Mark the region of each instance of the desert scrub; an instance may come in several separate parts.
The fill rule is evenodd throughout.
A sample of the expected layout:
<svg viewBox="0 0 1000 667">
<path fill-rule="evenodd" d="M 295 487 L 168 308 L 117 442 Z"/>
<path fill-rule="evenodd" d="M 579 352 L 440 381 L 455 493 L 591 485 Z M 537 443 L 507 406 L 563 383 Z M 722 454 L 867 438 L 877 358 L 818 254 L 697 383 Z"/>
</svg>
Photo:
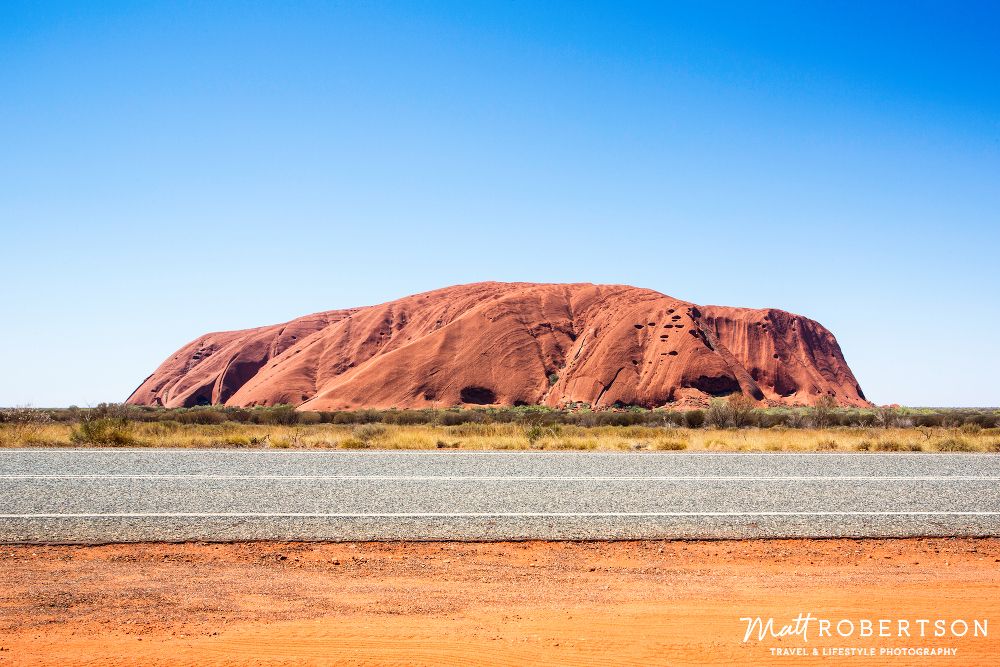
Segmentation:
<svg viewBox="0 0 1000 667">
<path fill-rule="evenodd" d="M 528 440 L 529 447 L 536 448 L 538 442 L 546 433 L 546 429 L 538 425 L 532 425 L 524 430 L 524 437 Z"/>
<path fill-rule="evenodd" d="M 958 436 L 945 438 L 936 442 L 935 446 L 938 451 L 947 452 L 972 452 L 978 450 L 967 440 Z"/>
<path fill-rule="evenodd" d="M 101 417 L 84 421 L 73 431 L 71 438 L 72 442 L 78 444 L 91 444 L 117 446 L 127 446 L 139 444 L 134 434 L 133 425 L 125 419 L 113 417 Z"/>
<path fill-rule="evenodd" d="M 903 451 L 904 449 L 903 445 L 898 441 L 889 439 L 875 441 L 874 451 L 887 452 L 894 452 Z"/>
<path fill-rule="evenodd" d="M 54 446 L 233 447 L 345 448 L 366 449 L 436 449 L 438 440 L 466 451 L 501 450 L 569 450 L 630 451 L 635 443 L 654 451 L 674 451 L 674 445 L 660 447 L 659 442 L 683 442 L 687 451 L 906 451 L 997 452 L 1000 430 L 988 424 L 989 413 L 968 413 L 965 418 L 983 419 L 983 427 L 963 428 L 958 418 L 949 417 L 948 426 L 927 426 L 935 420 L 925 419 L 920 426 L 879 428 L 872 425 L 861 428 L 840 423 L 841 410 L 828 416 L 831 426 L 824 428 L 789 427 L 794 413 L 811 420 L 809 410 L 768 412 L 758 416 L 769 418 L 767 427 L 688 428 L 670 412 L 592 412 L 569 414 L 543 410 L 471 411 L 360 411 L 353 413 L 313 413 L 288 425 L 273 422 L 292 421 L 286 408 L 269 408 L 267 413 L 249 409 L 199 408 L 185 411 L 141 409 L 130 406 L 105 405 L 87 409 L 0 411 L 0 447 Z"/>
<path fill-rule="evenodd" d="M 137 429 L 142 435 L 155 438 L 173 435 L 182 429 L 184 425 L 177 421 L 170 420 L 166 421 L 139 424 Z"/>
<path fill-rule="evenodd" d="M 381 424 L 372 423 L 370 424 L 363 424 L 354 428 L 352 434 L 352 438 L 368 445 L 384 436 L 388 430 L 386 426 Z"/>
<path fill-rule="evenodd" d="M 679 451 L 687 449 L 687 443 L 679 440 L 657 440 L 653 442 L 652 448 L 661 451 Z"/>
<path fill-rule="evenodd" d="M 243 435 L 228 435 L 221 438 L 221 444 L 222 444 L 228 447 L 236 447 L 238 448 L 251 446 L 251 437 Z"/>
<path fill-rule="evenodd" d="M 595 439 L 572 439 L 562 438 L 555 441 L 550 448 L 556 450 L 593 450 L 598 449 L 600 443 Z"/>
<path fill-rule="evenodd" d="M 28 444 L 42 444 L 41 436 L 46 426 L 53 421 L 47 413 L 26 408 L 14 408 L 10 409 L 0 410 L 0 444 L 7 446 L 18 446 Z"/>
<path fill-rule="evenodd" d="M 515 436 L 521 433 L 522 427 L 515 423 L 490 423 L 486 424 L 478 423 L 465 423 L 463 424 L 442 427 L 445 433 L 450 436 L 461 437 L 498 437 L 502 436 L 507 437 Z"/>
</svg>

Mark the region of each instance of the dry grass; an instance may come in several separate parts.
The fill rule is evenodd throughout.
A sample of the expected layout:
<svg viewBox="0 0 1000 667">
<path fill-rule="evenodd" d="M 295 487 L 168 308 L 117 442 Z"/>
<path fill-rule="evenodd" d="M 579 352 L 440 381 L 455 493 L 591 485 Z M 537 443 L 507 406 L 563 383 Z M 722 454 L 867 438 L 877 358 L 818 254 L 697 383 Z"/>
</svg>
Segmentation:
<svg viewBox="0 0 1000 667">
<path fill-rule="evenodd" d="M 666 451 L 734 451 L 739 452 L 796 451 L 856 452 L 1000 452 L 1000 429 L 906 428 L 856 428 L 794 429 L 785 428 L 705 429 L 635 426 L 582 427 L 573 425 L 531 426 L 510 423 L 462 424 L 456 426 L 369 424 L 355 426 L 327 424 L 305 425 L 260 425 L 229 422 L 210 425 L 169 422 L 134 422 L 128 425 L 132 446 L 172 448 L 391 449 L 523 450 Z M 0 447 L 61 447 L 80 446 L 72 440 L 77 424 L 49 423 L 28 429 L 0 423 Z"/>
</svg>

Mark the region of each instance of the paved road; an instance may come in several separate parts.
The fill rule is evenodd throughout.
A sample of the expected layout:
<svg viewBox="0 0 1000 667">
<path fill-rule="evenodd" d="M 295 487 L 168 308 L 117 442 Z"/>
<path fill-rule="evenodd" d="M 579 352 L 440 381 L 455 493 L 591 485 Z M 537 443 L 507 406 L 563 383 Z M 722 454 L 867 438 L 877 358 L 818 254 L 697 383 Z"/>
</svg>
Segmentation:
<svg viewBox="0 0 1000 667">
<path fill-rule="evenodd" d="M 1000 455 L 889 454 L 519 453 L 182 450 L 1 450 L 0 455 L 0 542 L 76 542 L 285 539 L 333 540 L 722 538 L 726 537 L 1000 535 Z"/>
</svg>

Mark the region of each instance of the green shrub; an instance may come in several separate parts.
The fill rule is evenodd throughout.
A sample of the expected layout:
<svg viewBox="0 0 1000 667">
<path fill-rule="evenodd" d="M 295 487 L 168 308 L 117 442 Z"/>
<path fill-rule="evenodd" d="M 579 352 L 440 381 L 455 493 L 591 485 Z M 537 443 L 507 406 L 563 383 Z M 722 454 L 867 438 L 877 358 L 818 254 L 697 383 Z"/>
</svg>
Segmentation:
<svg viewBox="0 0 1000 667">
<path fill-rule="evenodd" d="M 293 425 L 298 423 L 300 415 L 294 408 L 294 406 L 286 404 L 282 404 L 274 406 L 259 408 L 253 412 L 254 423 L 278 425 Z"/>
<path fill-rule="evenodd" d="M 789 424 L 789 416 L 787 412 L 781 411 L 770 412 L 761 410 L 757 417 L 757 425 L 762 428 L 772 428 L 787 427 Z"/>
<path fill-rule="evenodd" d="M 438 421 L 442 426 L 453 426 L 465 423 L 468 421 L 461 411 L 447 411 L 440 414 Z"/>
<path fill-rule="evenodd" d="M 714 398 L 710 402 L 707 412 L 705 414 L 705 420 L 707 425 L 719 428 L 723 428 L 730 424 L 732 417 L 730 407 L 728 403 L 722 399 L 718 398 Z"/>
<path fill-rule="evenodd" d="M 814 403 L 811 411 L 814 424 L 817 428 L 824 428 L 830 426 L 834 420 L 837 404 L 835 398 L 829 395 L 822 395 Z"/>
<path fill-rule="evenodd" d="M 704 411 L 700 410 L 690 410 L 684 414 L 684 421 L 686 426 L 690 428 L 699 428 L 703 426 L 706 420 Z"/>
<path fill-rule="evenodd" d="M 227 407 L 223 409 L 227 420 L 230 421 L 240 423 L 251 423 L 253 420 L 253 411 L 249 409 L 240 407 Z"/>
<path fill-rule="evenodd" d="M 304 425 L 315 425 L 321 423 L 321 415 L 317 412 L 298 412 L 298 423 Z"/>
<path fill-rule="evenodd" d="M 185 424 L 198 424 L 209 425 L 220 424 L 226 421 L 226 415 L 220 410 L 209 408 L 197 408 L 179 412 L 176 416 L 176 421 Z"/>
<path fill-rule="evenodd" d="M 530 446 L 534 447 L 536 443 L 545 433 L 545 429 L 539 425 L 536 424 L 526 428 L 524 434 L 528 441 Z"/>
<path fill-rule="evenodd" d="M 940 427 L 944 425 L 945 419 L 945 415 L 938 413 L 932 413 L 930 414 L 922 414 L 915 416 L 914 423 L 916 426 L 929 427 Z"/>
<path fill-rule="evenodd" d="M 382 420 L 386 423 L 401 425 L 412 425 L 433 423 L 436 418 L 436 413 L 432 410 L 426 410 L 407 409 L 403 410 L 391 410 L 382 415 Z"/>
<path fill-rule="evenodd" d="M 137 440 L 134 436 L 132 424 L 125 418 L 99 417 L 82 421 L 71 435 L 71 440 L 78 444 L 93 444 L 117 446 L 127 446 L 136 444 Z"/>
</svg>

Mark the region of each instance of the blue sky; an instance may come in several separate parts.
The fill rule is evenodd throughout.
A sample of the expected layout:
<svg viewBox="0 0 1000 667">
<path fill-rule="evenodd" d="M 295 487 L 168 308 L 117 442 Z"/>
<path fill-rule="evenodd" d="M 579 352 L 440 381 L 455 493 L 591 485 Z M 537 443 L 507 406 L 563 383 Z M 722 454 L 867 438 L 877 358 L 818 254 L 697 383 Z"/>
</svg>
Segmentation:
<svg viewBox="0 0 1000 667">
<path fill-rule="evenodd" d="M 691 3 L 385 2 L 345 3 L 1 3 L 0 7 L 0 279 L 4 296 L 0 332 L 0 405 L 85 405 L 124 399 L 166 355 L 203 332 L 277 323 L 309 312 L 381 302 L 419 291 L 479 280 L 624 283 L 650 288 L 698 303 L 781 308 L 814 317 L 833 331 L 870 399 L 916 405 L 998 405 L 1000 366 L 1000 11 L 994 3 Z"/>
</svg>

